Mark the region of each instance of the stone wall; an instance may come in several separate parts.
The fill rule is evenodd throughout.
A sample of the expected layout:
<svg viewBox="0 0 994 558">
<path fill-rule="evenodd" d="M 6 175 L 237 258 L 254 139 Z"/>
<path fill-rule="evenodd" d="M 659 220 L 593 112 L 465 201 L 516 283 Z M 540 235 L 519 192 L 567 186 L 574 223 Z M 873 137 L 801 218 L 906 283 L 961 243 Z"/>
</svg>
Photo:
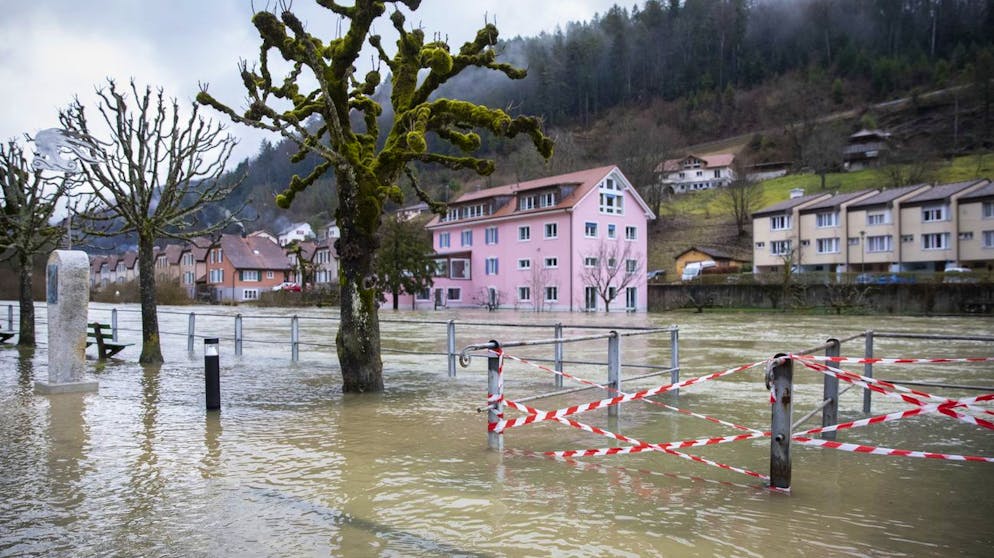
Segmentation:
<svg viewBox="0 0 994 558">
<path fill-rule="evenodd" d="M 720 308 L 801 309 L 822 308 L 829 312 L 848 313 L 921 314 L 994 314 L 994 284 L 988 283 L 962 284 L 906 284 L 884 285 L 824 284 L 795 284 L 786 289 L 781 285 L 649 285 L 648 302 L 649 311 L 663 311 L 681 308 Z"/>
</svg>

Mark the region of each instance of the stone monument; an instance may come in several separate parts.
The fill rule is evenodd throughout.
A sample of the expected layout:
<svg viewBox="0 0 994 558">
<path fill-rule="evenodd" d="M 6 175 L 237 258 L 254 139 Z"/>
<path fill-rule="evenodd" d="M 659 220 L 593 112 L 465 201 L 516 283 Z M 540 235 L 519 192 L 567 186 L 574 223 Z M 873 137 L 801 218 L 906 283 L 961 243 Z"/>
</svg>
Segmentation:
<svg viewBox="0 0 994 558">
<path fill-rule="evenodd" d="M 55 250 L 49 257 L 46 270 L 47 283 L 48 343 L 48 382 L 37 381 L 35 385 L 36 392 L 43 394 L 94 391 L 98 390 L 98 383 L 94 381 L 84 381 L 87 322 L 89 295 L 89 261 L 85 251 Z"/>
</svg>

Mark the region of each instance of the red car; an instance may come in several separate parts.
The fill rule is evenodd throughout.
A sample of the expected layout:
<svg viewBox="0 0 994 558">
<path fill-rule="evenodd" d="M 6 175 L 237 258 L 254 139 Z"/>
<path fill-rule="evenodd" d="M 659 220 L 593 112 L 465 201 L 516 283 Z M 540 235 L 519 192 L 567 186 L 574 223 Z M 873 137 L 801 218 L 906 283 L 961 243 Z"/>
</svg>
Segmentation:
<svg viewBox="0 0 994 558">
<path fill-rule="evenodd" d="M 300 284 L 295 283 L 291 282 L 284 282 L 279 285 L 273 287 L 272 290 L 275 291 L 281 291 L 300 292 L 301 288 Z"/>
</svg>

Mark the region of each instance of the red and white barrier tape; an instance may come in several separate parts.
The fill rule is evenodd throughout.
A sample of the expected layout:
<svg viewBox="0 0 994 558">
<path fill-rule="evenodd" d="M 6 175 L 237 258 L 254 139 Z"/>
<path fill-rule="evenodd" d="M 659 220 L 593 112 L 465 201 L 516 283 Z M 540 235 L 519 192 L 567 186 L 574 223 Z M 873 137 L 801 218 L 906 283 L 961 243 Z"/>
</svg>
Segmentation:
<svg viewBox="0 0 994 558">
<path fill-rule="evenodd" d="M 957 461 L 966 461 L 994 463 L 994 458 L 977 456 L 948 454 L 897 449 L 838 442 L 834 441 L 813 439 L 800 436 L 793 436 L 792 440 L 805 445 L 827 447 L 844 451 L 881 455 L 924 458 Z"/>
<path fill-rule="evenodd" d="M 985 428 L 994 430 L 994 422 L 981 419 L 954 411 L 952 407 L 968 406 L 981 401 L 989 401 L 994 399 L 994 394 L 986 394 L 979 396 L 957 400 L 940 397 L 877 380 L 815 362 L 801 359 L 802 364 L 811 369 L 837 378 L 846 382 L 855 384 L 888 397 L 898 399 L 916 406 L 925 406 L 926 404 L 922 399 L 896 392 L 912 392 L 916 395 L 926 399 L 939 402 L 938 412 L 964 422 Z M 880 386 L 886 386 L 897 391 L 891 391 Z M 987 409 L 976 409 L 986 413 Z"/>
<path fill-rule="evenodd" d="M 575 376 L 564 371 L 560 371 L 546 366 L 531 362 L 525 359 L 511 355 L 506 355 L 506 358 L 517 361 L 521 363 L 577 382 L 582 384 L 600 388 L 612 393 L 622 395 L 626 393 L 609 386 Z M 640 399 L 647 403 L 665 408 L 669 410 L 739 430 L 754 432 L 758 432 L 758 430 L 743 426 L 706 415 L 695 413 L 688 410 L 675 407 L 662 402 L 644 398 Z"/>
<path fill-rule="evenodd" d="M 883 364 L 930 364 L 994 362 L 994 357 L 945 358 L 875 358 L 869 357 L 865 358 L 855 357 L 833 356 L 805 355 L 791 355 L 791 358 L 832 362 L 837 363 Z"/>
<path fill-rule="evenodd" d="M 625 394 L 589 403 L 541 413 L 535 416 L 523 417 L 506 421 L 500 425 L 500 429 L 512 428 L 535 422 L 551 420 L 610 406 L 644 398 L 650 396 L 712 380 L 746 370 L 762 364 L 766 361 L 760 361 L 755 363 L 744 365 L 704 376 L 694 378 L 673 384 L 667 384 L 629 394 Z"/>
</svg>

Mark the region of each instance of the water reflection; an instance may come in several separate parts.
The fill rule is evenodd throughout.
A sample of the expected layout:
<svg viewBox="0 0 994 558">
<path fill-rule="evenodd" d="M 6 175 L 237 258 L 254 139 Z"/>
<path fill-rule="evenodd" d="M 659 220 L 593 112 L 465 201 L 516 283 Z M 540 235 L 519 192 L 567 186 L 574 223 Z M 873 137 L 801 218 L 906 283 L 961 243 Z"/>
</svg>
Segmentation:
<svg viewBox="0 0 994 558">
<path fill-rule="evenodd" d="M 220 413 L 219 411 L 205 411 L 204 434 L 204 456 L 202 460 L 200 469 L 202 478 L 207 479 L 220 475 L 220 468 L 222 463 L 221 444 L 221 437 L 223 433 L 223 428 Z"/>
</svg>

